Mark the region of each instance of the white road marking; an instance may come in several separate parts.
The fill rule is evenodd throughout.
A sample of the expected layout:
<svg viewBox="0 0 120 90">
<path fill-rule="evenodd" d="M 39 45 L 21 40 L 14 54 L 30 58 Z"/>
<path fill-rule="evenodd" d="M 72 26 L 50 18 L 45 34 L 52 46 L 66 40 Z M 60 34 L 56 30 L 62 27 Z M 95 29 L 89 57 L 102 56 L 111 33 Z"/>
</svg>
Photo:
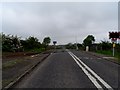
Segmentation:
<svg viewBox="0 0 120 90">
<path fill-rule="evenodd" d="M 73 58 L 76 62 L 81 67 L 85 74 L 89 77 L 90 80 L 93 82 L 94 85 L 98 88 L 102 86 L 98 85 L 98 83 L 95 78 L 94 78 L 95 76 L 105 87 L 108 88 L 108 89 L 113 90 L 113 88 L 105 82 L 100 76 L 97 75 L 92 69 L 90 69 L 86 64 L 83 63 L 78 57 L 74 55 L 73 53 L 67 50 L 68 52 Z M 92 78 L 91 75 L 87 72 L 86 71 L 88 70 L 90 72 L 92 73 L 92 75 L 94 75 L 94 77 Z M 83 65 L 84 67 L 81 66 L 81 64 Z M 86 69 L 83 69 L 85 67 Z M 77 60 L 79 60 L 77 61 Z M 79 63 L 79 62 L 81 62 Z M 80 63 L 82 63 L 80 64 Z M 88 69 L 86 70 L 86 69 Z M 78 62 L 79 61 L 79 62 Z M 86 73 L 85 72 L 86 72 Z M 90 75 L 90 76 L 89 76 Z"/>
<path fill-rule="evenodd" d="M 101 86 L 100 84 L 99 86 L 99 84 L 94 77 L 90 75 L 86 69 L 78 62 L 72 54 L 68 52 L 72 57 L 79 66 L 88 77 L 92 82 L 98 89 L 103 90 Z"/>
<path fill-rule="evenodd" d="M 105 82 L 102 78 L 99 77 L 101 76 L 99 76 L 91 69 L 85 64 L 76 56 L 72 53 L 75 57 L 75 58 L 79 60 L 81 64 L 85 66 L 87 70 L 89 70 L 101 83 L 107 88 L 113 88 Z"/>
</svg>

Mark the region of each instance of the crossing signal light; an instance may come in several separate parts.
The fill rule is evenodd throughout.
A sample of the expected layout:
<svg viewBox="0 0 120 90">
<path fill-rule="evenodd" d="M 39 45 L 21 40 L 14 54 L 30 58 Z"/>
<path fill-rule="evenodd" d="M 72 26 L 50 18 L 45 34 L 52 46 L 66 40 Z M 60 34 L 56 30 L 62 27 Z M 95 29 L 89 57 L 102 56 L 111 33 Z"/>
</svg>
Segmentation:
<svg viewBox="0 0 120 90">
<path fill-rule="evenodd" d="M 115 33 L 116 38 L 119 38 L 119 34 L 120 33 L 116 32 Z"/>
<path fill-rule="evenodd" d="M 109 32 L 109 39 L 114 38 L 120 38 L 120 32 Z"/>
</svg>

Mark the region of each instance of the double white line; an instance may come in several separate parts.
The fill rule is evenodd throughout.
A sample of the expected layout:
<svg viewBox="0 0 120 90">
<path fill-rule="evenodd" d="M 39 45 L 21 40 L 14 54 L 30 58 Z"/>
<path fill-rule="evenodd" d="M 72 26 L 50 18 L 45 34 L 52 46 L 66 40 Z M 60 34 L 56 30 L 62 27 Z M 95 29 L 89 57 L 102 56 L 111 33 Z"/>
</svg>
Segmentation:
<svg viewBox="0 0 120 90">
<path fill-rule="evenodd" d="M 79 66 L 88 77 L 91 81 L 98 89 L 103 90 L 103 88 L 100 84 L 100 83 L 104 85 L 104 87 L 108 89 L 113 90 L 113 88 L 109 85 L 99 76 L 91 69 L 84 63 L 76 56 L 71 52 L 67 50 L 70 55 L 71 57 L 72 55 L 72 57 Z M 99 81 L 99 82 L 98 83 L 98 81 Z"/>
</svg>

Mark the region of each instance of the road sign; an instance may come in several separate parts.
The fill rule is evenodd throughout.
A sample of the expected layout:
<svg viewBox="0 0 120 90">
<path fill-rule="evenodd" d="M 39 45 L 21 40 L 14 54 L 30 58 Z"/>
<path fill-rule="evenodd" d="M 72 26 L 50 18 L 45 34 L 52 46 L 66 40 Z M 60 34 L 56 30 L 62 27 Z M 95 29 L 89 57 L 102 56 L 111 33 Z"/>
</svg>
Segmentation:
<svg viewBox="0 0 120 90">
<path fill-rule="evenodd" d="M 57 42 L 58 41 L 53 41 L 54 46 Z"/>
<path fill-rule="evenodd" d="M 115 45 L 116 47 L 115 43 L 117 42 L 117 39 L 120 39 L 120 32 L 109 32 L 109 40 L 110 38 L 113 44 L 113 57 L 115 53 Z"/>
<path fill-rule="evenodd" d="M 115 42 L 113 45 L 113 49 L 115 46 Z"/>
</svg>

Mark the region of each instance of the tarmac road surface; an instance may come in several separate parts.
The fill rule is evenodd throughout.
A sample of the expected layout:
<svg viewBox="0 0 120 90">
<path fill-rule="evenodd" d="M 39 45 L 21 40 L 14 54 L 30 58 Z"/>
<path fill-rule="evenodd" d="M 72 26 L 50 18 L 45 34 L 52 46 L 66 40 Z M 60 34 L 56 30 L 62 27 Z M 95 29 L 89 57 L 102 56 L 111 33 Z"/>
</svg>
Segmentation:
<svg viewBox="0 0 120 90">
<path fill-rule="evenodd" d="M 103 59 L 92 55 L 82 51 L 70 50 L 64 50 L 66 51 L 60 50 L 58 50 L 54 53 L 53 53 L 45 60 L 38 66 L 37 66 L 35 70 L 34 70 L 22 80 L 17 84 L 16 84 L 14 88 L 86 88 L 91 89 L 93 88 L 102 90 L 107 89 L 113 90 L 114 89 L 118 89 L 118 67 L 120 67 L 120 65 Z"/>
</svg>

